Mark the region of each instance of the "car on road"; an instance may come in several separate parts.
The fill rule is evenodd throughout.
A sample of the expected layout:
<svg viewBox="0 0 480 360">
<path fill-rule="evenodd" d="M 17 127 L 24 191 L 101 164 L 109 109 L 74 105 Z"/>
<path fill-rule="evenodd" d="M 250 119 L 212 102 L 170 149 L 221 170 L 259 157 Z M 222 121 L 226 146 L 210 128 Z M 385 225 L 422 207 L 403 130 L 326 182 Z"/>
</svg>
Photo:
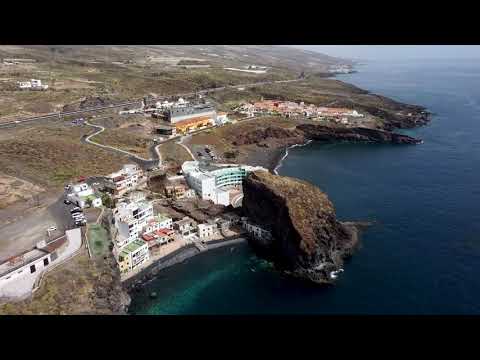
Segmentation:
<svg viewBox="0 0 480 360">
<path fill-rule="evenodd" d="M 70 200 L 66 199 L 64 201 L 65 206 L 66 205 L 70 205 L 72 202 Z"/>
<path fill-rule="evenodd" d="M 17 123 L 20 123 L 22 121 L 17 120 L 13 122 Z"/>
</svg>

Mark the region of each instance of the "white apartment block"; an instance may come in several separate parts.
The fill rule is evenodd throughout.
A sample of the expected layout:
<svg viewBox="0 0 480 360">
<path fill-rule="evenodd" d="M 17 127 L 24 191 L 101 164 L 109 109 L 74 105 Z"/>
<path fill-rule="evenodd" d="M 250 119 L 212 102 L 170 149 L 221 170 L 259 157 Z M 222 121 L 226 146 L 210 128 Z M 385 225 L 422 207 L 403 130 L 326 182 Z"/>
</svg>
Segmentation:
<svg viewBox="0 0 480 360">
<path fill-rule="evenodd" d="M 111 174 L 107 176 L 108 182 L 108 186 L 113 190 L 113 194 L 115 197 L 119 197 L 125 194 L 126 192 L 134 190 L 141 186 L 146 184 L 146 177 L 141 169 L 137 165 L 133 164 L 125 164 L 120 171 Z"/>
<path fill-rule="evenodd" d="M 198 235 L 200 239 L 204 239 L 213 237 L 217 231 L 218 227 L 216 223 L 212 222 L 211 223 L 199 224 L 197 227 L 198 231 Z"/>
<path fill-rule="evenodd" d="M 173 229 L 173 222 L 172 218 L 170 218 L 162 214 L 157 214 L 154 218 L 148 221 L 146 226 L 143 230 L 143 233 L 151 233 L 158 230 L 163 229 Z"/>
<path fill-rule="evenodd" d="M 119 203 L 113 211 L 115 223 L 115 226 L 118 230 L 118 234 L 115 240 L 115 245 L 120 249 L 126 245 L 138 239 L 139 235 L 146 226 L 148 225 L 149 221 L 154 219 L 153 212 L 153 207 L 151 203 L 146 201 L 141 201 L 137 202 L 125 202 Z"/>
<path fill-rule="evenodd" d="M 182 236 L 188 238 L 195 234 L 197 231 L 197 225 L 196 221 L 191 218 L 186 216 L 182 219 L 175 222 L 174 223 L 174 228 L 179 231 Z"/>
<path fill-rule="evenodd" d="M 126 273 L 130 271 L 134 270 L 149 261 L 149 252 L 147 243 L 139 239 L 137 239 L 123 247 L 118 255 L 117 260 L 121 273 Z"/>
<path fill-rule="evenodd" d="M 215 164 L 205 165 L 195 161 L 186 161 L 182 166 L 182 170 L 189 186 L 196 191 L 203 200 L 211 200 L 213 203 L 227 206 L 230 205 L 230 190 L 240 188 L 244 179 L 249 172 L 258 171 L 267 171 L 265 168 L 233 164 Z"/>
<path fill-rule="evenodd" d="M 86 207 L 90 201 L 92 207 L 98 207 L 102 206 L 102 201 L 100 197 L 96 195 L 91 187 L 86 183 L 81 183 L 72 186 L 70 192 L 67 196 L 73 203 L 82 208 Z"/>
</svg>

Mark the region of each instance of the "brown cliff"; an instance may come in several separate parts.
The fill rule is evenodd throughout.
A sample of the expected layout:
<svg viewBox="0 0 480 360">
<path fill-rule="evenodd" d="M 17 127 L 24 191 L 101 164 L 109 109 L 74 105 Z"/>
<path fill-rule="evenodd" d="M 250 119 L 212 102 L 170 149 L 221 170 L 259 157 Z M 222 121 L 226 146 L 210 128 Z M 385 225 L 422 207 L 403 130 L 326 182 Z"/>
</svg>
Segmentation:
<svg viewBox="0 0 480 360">
<path fill-rule="evenodd" d="M 320 283 L 331 282 L 330 272 L 341 267 L 343 258 L 351 254 L 357 240 L 357 232 L 355 226 L 342 224 L 336 219 L 334 207 L 326 195 L 315 186 L 307 182 L 292 178 L 279 176 L 266 172 L 261 171 L 252 173 L 245 179 L 244 187 L 243 212 L 252 221 L 271 230 L 272 236 L 271 240 L 249 239 L 252 246 L 260 256 L 272 261 L 278 269 Z"/>
<path fill-rule="evenodd" d="M 383 143 L 406 144 L 416 144 L 421 143 L 421 140 L 408 136 L 384 130 L 361 127 L 346 128 L 344 127 L 333 127 L 309 124 L 302 124 L 297 126 L 297 131 L 303 132 L 306 138 L 317 141 L 340 141 L 363 142 Z"/>
</svg>

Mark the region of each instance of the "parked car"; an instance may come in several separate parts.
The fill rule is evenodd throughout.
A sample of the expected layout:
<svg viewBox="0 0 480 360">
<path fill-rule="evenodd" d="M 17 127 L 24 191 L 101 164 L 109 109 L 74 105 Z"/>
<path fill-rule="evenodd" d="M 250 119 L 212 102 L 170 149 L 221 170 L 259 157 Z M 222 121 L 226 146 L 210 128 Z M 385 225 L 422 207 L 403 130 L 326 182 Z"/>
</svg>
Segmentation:
<svg viewBox="0 0 480 360">
<path fill-rule="evenodd" d="M 67 185 L 63 188 L 66 190 L 69 190 L 71 187 L 71 185 Z"/>
<path fill-rule="evenodd" d="M 75 207 L 69 211 L 72 213 L 72 214 L 76 212 L 82 212 L 82 209 L 79 207 Z"/>
<path fill-rule="evenodd" d="M 64 202 L 64 204 L 69 205 L 71 204 L 71 201 L 67 199 L 65 199 Z"/>
<path fill-rule="evenodd" d="M 57 227 L 53 226 L 51 226 L 47 229 L 47 233 L 48 231 L 49 233 L 57 230 Z"/>
</svg>

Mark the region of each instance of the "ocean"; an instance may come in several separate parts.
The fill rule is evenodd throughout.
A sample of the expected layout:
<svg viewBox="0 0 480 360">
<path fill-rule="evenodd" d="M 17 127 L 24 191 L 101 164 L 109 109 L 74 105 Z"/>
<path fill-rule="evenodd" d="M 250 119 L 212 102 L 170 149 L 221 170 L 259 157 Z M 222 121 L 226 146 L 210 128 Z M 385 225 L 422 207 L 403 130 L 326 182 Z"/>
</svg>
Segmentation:
<svg viewBox="0 0 480 360">
<path fill-rule="evenodd" d="M 257 258 L 247 245 L 218 249 L 190 259 L 163 272 L 134 296 L 130 309 L 131 314 L 441 314 L 480 314 L 480 188 L 478 183 L 480 176 L 480 63 L 474 60 L 422 60 L 418 61 L 374 62 L 358 66 L 359 73 L 342 75 L 337 78 L 368 90 L 400 101 L 424 106 L 433 113 L 432 121 L 428 126 L 399 132 L 424 139 L 424 144 L 418 145 L 332 144 L 322 145 L 313 142 L 306 146 L 292 148 L 278 169 L 279 174 L 300 178 L 318 185 L 333 201 L 339 220 L 372 220 L 376 223 L 363 234 L 360 248 L 345 265 L 336 285 L 323 287 L 287 277 L 274 271 L 268 263 Z M 153 291 L 158 295 L 155 299 L 148 297 Z"/>
</svg>

